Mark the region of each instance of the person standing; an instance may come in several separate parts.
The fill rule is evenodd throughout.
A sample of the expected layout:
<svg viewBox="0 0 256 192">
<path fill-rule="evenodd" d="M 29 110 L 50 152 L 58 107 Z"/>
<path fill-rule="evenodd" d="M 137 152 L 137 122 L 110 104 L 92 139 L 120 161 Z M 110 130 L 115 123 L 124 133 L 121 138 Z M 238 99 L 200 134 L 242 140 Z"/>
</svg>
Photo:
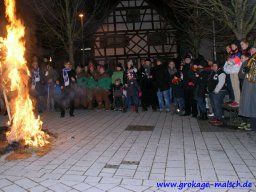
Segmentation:
<svg viewBox="0 0 256 192">
<path fill-rule="evenodd" d="M 161 60 L 159 59 L 157 59 L 156 64 L 154 75 L 154 80 L 156 84 L 157 94 L 159 106 L 159 111 L 161 112 L 165 109 L 166 112 L 170 112 L 170 100 L 169 96 L 170 82 L 170 76 L 168 70 L 168 68 L 164 65 L 163 65 Z"/>
<path fill-rule="evenodd" d="M 174 75 L 177 71 L 176 66 L 174 60 L 170 60 L 172 61 L 169 61 L 168 66 L 168 70 L 170 77 L 170 83 L 174 77 Z M 170 86 L 169 92 L 170 102 L 170 106 L 172 102 L 172 86 Z"/>
<path fill-rule="evenodd" d="M 200 113 L 199 119 L 201 120 L 205 120 L 209 119 L 207 117 L 206 100 L 207 85 L 207 81 L 209 77 L 210 74 L 209 73 L 207 70 L 204 70 L 204 66 L 201 65 L 203 64 L 199 64 L 197 67 L 196 78 L 196 90 L 195 94 L 197 103 L 198 109 Z"/>
<path fill-rule="evenodd" d="M 49 111 L 53 111 L 54 109 L 54 85 L 57 78 L 57 74 L 55 70 L 50 63 L 45 63 L 46 65 L 45 71 L 44 73 L 47 84 L 46 83 L 47 95 L 47 110 Z"/>
<path fill-rule="evenodd" d="M 239 115 L 250 118 L 251 124 L 251 128 L 255 133 L 256 131 L 256 90 L 256 82 L 253 82 L 252 79 L 256 79 L 256 74 L 251 71 L 256 70 L 256 47 L 252 47 L 251 50 L 252 57 L 251 58 L 248 62 L 248 64 L 251 63 L 249 64 L 251 65 L 247 65 L 244 69 L 245 74 L 246 72 L 246 78 L 244 79 L 241 97 L 239 109 Z"/>
<path fill-rule="evenodd" d="M 127 101 L 126 108 L 126 109 L 130 107 L 129 106 L 133 105 L 134 107 L 135 112 L 138 113 L 139 101 L 139 95 L 141 91 L 141 90 L 138 84 L 136 79 L 133 77 L 133 73 L 128 73 L 127 76 L 127 83 L 126 83 L 124 88 L 125 88 L 127 92 L 127 96 L 126 103 Z"/>
<path fill-rule="evenodd" d="M 76 74 L 72 67 L 71 63 L 69 61 L 65 61 L 64 64 L 64 68 L 63 68 L 59 78 L 62 91 L 62 99 L 60 107 L 61 109 L 61 117 L 64 117 L 65 115 L 65 109 L 68 102 L 69 104 L 69 113 L 72 118 L 74 115 L 74 103 L 75 91 L 74 87 L 76 83 Z"/>
<path fill-rule="evenodd" d="M 172 90 L 172 96 L 174 99 L 174 100 L 176 107 L 176 111 L 179 115 L 183 116 L 185 114 L 185 110 L 184 93 L 184 86 L 181 78 L 181 74 L 180 72 L 176 72 L 171 82 Z"/>
<path fill-rule="evenodd" d="M 249 60 L 251 56 L 247 53 L 243 54 L 242 53 L 241 59 L 241 63 L 242 61 L 241 67 L 238 74 L 240 83 L 240 89 L 242 92 L 242 88 L 243 82 L 245 78 L 246 74 L 244 70 L 248 63 L 248 59 Z"/>
<path fill-rule="evenodd" d="M 232 107 L 237 107 L 239 106 L 240 96 L 240 85 L 238 75 L 242 62 L 241 61 L 241 54 L 239 51 L 238 46 L 239 48 L 239 43 L 236 41 L 235 41 L 231 43 L 231 54 L 228 58 L 224 66 L 224 72 L 228 74 L 230 74 L 231 84 L 234 92 L 235 98 L 234 102 L 233 102 L 229 105 Z"/>
<path fill-rule="evenodd" d="M 150 58 L 147 58 L 144 62 L 144 63 L 141 67 L 138 72 L 138 80 L 142 93 L 141 101 L 142 109 L 143 111 L 147 111 L 149 106 L 151 105 L 154 112 L 155 111 L 157 110 L 157 101 L 156 90 L 155 85 L 153 81 L 153 67 Z"/>
<path fill-rule="evenodd" d="M 86 105 L 89 110 L 91 110 L 93 107 L 93 103 L 95 99 L 95 94 L 97 86 L 97 79 L 96 81 L 97 72 L 93 63 L 90 63 L 88 66 L 88 72 L 86 72 L 87 79 L 87 83 L 86 88 L 87 86 L 86 93 L 86 97 L 87 105 Z"/>
<path fill-rule="evenodd" d="M 137 69 L 134 65 L 132 60 L 129 60 L 127 63 L 124 73 L 124 83 L 126 83 L 128 78 L 127 74 L 128 75 L 130 73 L 132 73 L 133 77 L 133 78 L 137 79 L 137 74 L 138 70 Z"/>
<path fill-rule="evenodd" d="M 45 77 L 42 70 L 39 68 L 37 60 L 34 60 L 32 64 L 31 75 L 32 79 L 31 86 L 31 94 L 35 97 L 36 101 L 36 104 L 38 113 L 42 113 L 44 109 L 44 102 L 43 97 L 44 97 L 46 93 L 45 86 Z"/>
<path fill-rule="evenodd" d="M 197 109 L 197 103 L 195 99 L 194 100 L 195 86 L 195 73 L 196 72 L 192 71 L 192 60 L 191 55 L 187 55 L 185 58 L 184 64 L 181 71 L 184 84 L 184 92 L 185 108 L 185 112 L 184 116 L 187 116 L 192 114 L 193 117 L 197 117 L 198 112 Z"/>
<path fill-rule="evenodd" d="M 103 101 L 105 105 L 105 110 L 110 110 L 111 106 L 110 100 L 109 96 L 111 92 L 110 93 L 111 88 L 112 80 L 108 73 L 105 70 L 104 66 L 101 66 L 99 69 L 99 73 L 96 78 L 98 82 L 97 84 L 96 93 L 96 100 L 98 105 L 98 109 L 102 109 L 103 107 Z"/>
<path fill-rule="evenodd" d="M 121 63 L 118 63 L 116 66 L 116 68 L 111 77 L 112 79 L 112 84 L 114 84 L 116 80 L 116 79 L 120 79 L 122 84 L 124 83 L 124 74 L 123 67 Z"/>
<path fill-rule="evenodd" d="M 214 118 L 209 122 L 215 126 L 219 126 L 223 125 L 224 112 L 222 107 L 224 98 L 226 94 L 226 76 L 225 72 L 221 69 L 218 63 L 214 62 L 213 66 L 213 70 L 209 78 L 207 87 L 212 105 L 214 116 Z"/>
<path fill-rule="evenodd" d="M 87 80 L 86 75 L 84 70 L 81 66 L 77 66 L 76 70 L 76 74 L 77 84 L 75 91 L 75 107 L 77 108 L 81 107 L 85 108 L 86 106 L 86 90 Z"/>
<path fill-rule="evenodd" d="M 235 97 L 234 92 L 231 81 L 230 74 L 226 73 L 226 80 L 227 88 L 229 99 L 230 100 L 226 103 L 230 104 L 234 102 L 235 101 Z M 226 50 L 227 60 L 231 55 L 232 53 L 230 44 L 226 45 L 225 50 Z"/>
</svg>

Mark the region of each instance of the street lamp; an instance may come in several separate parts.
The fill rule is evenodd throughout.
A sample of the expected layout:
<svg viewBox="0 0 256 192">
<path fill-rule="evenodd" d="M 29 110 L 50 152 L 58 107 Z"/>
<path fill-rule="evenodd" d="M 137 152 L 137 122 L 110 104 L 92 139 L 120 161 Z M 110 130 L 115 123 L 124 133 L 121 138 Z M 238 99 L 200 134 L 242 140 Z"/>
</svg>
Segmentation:
<svg viewBox="0 0 256 192">
<path fill-rule="evenodd" d="M 82 35 L 82 65 L 84 66 L 85 65 L 84 56 L 84 39 L 83 35 L 84 37 L 83 30 L 83 24 L 84 14 L 82 13 L 80 13 L 79 16 L 81 20 Z"/>
</svg>

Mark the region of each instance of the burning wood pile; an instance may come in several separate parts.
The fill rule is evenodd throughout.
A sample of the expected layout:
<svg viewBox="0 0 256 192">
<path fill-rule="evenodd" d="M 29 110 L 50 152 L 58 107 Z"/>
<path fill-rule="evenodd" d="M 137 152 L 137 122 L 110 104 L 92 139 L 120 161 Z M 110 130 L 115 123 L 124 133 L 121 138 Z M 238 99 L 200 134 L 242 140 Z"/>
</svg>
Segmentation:
<svg viewBox="0 0 256 192">
<path fill-rule="evenodd" d="M 16 9 L 15 0 L 5 0 L 6 16 L 8 23 L 6 27 L 7 33 L 7 37 L 0 37 L 0 64 L 1 86 L 5 101 L 9 119 L 8 126 L 10 127 L 6 133 L 6 137 L 9 144 L 19 143 L 19 145 L 36 148 L 41 148 L 49 144 L 49 136 L 46 132 L 42 131 L 42 122 L 39 116 L 37 118 L 33 111 L 34 107 L 29 92 L 30 88 L 29 86 L 30 72 L 27 66 L 27 62 L 24 56 L 25 52 L 25 42 L 24 38 L 25 32 L 25 27 L 22 23 L 16 16 Z"/>
</svg>

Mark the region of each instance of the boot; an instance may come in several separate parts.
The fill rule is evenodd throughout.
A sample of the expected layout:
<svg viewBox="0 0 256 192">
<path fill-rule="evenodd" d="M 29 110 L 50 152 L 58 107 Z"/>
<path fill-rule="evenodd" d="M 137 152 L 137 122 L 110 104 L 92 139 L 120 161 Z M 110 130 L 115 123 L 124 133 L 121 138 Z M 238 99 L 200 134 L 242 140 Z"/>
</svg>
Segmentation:
<svg viewBox="0 0 256 192">
<path fill-rule="evenodd" d="M 203 113 L 202 116 L 202 120 L 208 120 L 208 118 L 207 113 Z"/>
<path fill-rule="evenodd" d="M 201 111 L 200 114 L 197 118 L 200 120 L 203 120 L 203 113 Z"/>
<path fill-rule="evenodd" d="M 61 115 L 60 116 L 61 118 L 65 117 L 65 111 L 61 111 Z"/>
<path fill-rule="evenodd" d="M 74 117 L 74 114 L 71 110 L 69 113 L 71 117 Z"/>
</svg>

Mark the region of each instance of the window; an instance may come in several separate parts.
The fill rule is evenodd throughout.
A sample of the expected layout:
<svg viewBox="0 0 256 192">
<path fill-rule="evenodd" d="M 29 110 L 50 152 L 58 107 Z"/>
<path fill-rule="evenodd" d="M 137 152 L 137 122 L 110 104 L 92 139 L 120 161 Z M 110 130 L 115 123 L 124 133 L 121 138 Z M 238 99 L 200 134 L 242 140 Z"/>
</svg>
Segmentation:
<svg viewBox="0 0 256 192">
<path fill-rule="evenodd" d="M 103 48 L 119 48 L 124 47 L 129 45 L 129 37 L 125 35 L 120 35 L 116 34 L 118 35 L 108 35 L 100 38 L 100 47 Z"/>
</svg>

